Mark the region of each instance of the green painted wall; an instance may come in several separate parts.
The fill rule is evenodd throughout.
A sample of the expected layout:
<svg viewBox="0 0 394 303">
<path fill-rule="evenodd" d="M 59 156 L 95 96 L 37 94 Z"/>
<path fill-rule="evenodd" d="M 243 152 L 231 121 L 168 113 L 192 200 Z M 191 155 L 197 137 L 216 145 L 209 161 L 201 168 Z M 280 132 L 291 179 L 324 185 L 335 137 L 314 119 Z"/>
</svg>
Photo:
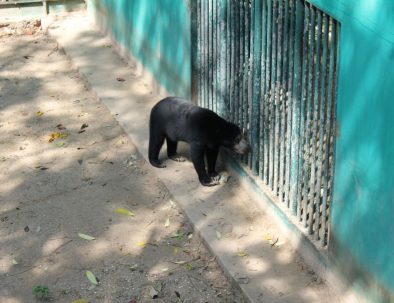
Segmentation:
<svg viewBox="0 0 394 303">
<path fill-rule="evenodd" d="M 190 98 L 190 17 L 189 0 L 92 0 L 90 4 L 99 20 L 104 18 L 108 29 L 114 36 L 117 41 L 130 50 L 133 55 L 144 65 L 167 90 L 171 94 Z"/>
<path fill-rule="evenodd" d="M 394 302 L 394 0 L 309 0 L 341 22 L 339 84 L 337 113 L 339 129 L 339 136 L 337 140 L 334 197 L 331 213 L 331 236 L 330 251 L 333 261 L 343 268 L 349 279 L 358 287 L 368 287 L 376 302 Z"/>
</svg>

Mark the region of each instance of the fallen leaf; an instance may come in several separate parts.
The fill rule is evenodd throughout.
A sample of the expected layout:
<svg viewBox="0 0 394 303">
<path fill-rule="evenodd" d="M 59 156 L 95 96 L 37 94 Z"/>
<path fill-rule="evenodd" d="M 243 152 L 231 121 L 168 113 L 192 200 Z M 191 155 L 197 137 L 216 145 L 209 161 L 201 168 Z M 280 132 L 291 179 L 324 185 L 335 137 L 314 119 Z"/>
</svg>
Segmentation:
<svg viewBox="0 0 394 303">
<path fill-rule="evenodd" d="M 98 283 L 97 279 L 93 273 L 91 271 L 87 270 L 86 272 L 86 276 L 91 283 L 95 285 L 99 284 Z"/>
<path fill-rule="evenodd" d="M 221 239 L 222 236 L 220 232 L 216 230 L 216 235 L 217 239 Z"/>
<path fill-rule="evenodd" d="M 118 77 L 115 79 L 120 82 L 124 82 L 126 80 L 124 78 Z"/>
<path fill-rule="evenodd" d="M 114 211 L 119 214 L 131 216 L 135 216 L 135 214 L 129 210 L 128 210 L 124 208 L 118 208 Z"/>
<path fill-rule="evenodd" d="M 57 139 L 61 138 L 64 139 L 68 137 L 68 134 L 67 133 L 55 132 L 51 134 L 49 139 L 48 142 L 52 142 Z"/>
<path fill-rule="evenodd" d="M 37 169 L 42 170 L 46 170 L 49 168 L 39 165 L 35 167 Z"/>
<path fill-rule="evenodd" d="M 94 237 L 86 234 L 80 233 L 78 233 L 78 236 L 81 238 L 89 241 L 97 239 Z"/>
<path fill-rule="evenodd" d="M 45 114 L 43 112 L 39 110 L 39 111 L 36 112 L 36 116 L 41 116 Z"/>
<path fill-rule="evenodd" d="M 65 146 L 65 142 L 55 142 L 55 145 L 60 148 Z"/>
<path fill-rule="evenodd" d="M 267 233 L 263 235 L 263 239 L 267 241 L 268 241 L 272 240 L 272 236 L 269 234 Z"/>
<path fill-rule="evenodd" d="M 248 254 L 247 253 L 243 251 L 239 251 L 237 254 L 237 256 L 242 257 L 248 256 Z"/>
<path fill-rule="evenodd" d="M 37 226 L 36 231 L 36 233 L 39 233 L 41 229 L 41 227 L 39 226 Z"/>
<path fill-rule="evenodd" d="M 174 247 L 173 254 L 176 254 L 174 255 L 178 254 L 180 249 L 178 248 L 180 247 Z"/>
<path fill-rule="evenodd" d="M 60 130 L 64 130 L 67 128 L 62 125 L 63 124 L 58 124 L 56 127 Z"/>
<path fill-rule="evenodd" d="M 128 268 L 132 271 L 136 270 L 139 266 L 138 264 L 135 264 L 131 266 Z"/>
<path fill-rule="evenodd" d="M 17 265 L 19 263 L 14 259 L 12 259 L 12 264 Z"/>
<path fill-rule="evenodd" d="M 141 247 L 145 247 L 147 244 L 147 242 L 137 242 L 137 246 Z"/>
<path fill-rule="evenodd" d="M 193 268 L 193 266 L 189 263 L 185 265 L 185 268 L 188 270 L 192 270 Z"/>
<path fill-rule="evenodd" d="M 168 217 L 164 225 L 167 229 L 170 225 L 170 220 Z"/>
<path fill-rule="evenodd" d="M 82 133 L 85 132 L 85 128 L 89 127 L 88 126 L 88 124 L 87 123 L 83 123 L 81 126 L 80 131 L 79 129 L 78 133 Z"/>
<path fill-rule="evenodd" d="M 79 300 L 75 300 L 70 303 L 90 303 L 90 301 L 86 299 L 77 299 Z"/>
</svg>

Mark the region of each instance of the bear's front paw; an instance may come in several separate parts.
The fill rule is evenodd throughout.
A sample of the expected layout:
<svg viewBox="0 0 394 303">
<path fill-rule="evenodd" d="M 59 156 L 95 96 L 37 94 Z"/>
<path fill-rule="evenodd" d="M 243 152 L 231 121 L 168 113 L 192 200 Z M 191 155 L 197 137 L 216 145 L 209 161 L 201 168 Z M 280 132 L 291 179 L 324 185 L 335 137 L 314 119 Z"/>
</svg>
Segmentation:
<svg viewBox="0 0 394 303">
<path fill-rule="evenodd" d="M 207 175 L 207 176 L 204 177 L 200 179 L 200 183 L 204 186 L 214 186 L 220 184 L 219 181 L 220 180 L 215 180 L 215 178 L 213 178 Z"/>
<path fill-rule="evenodd" d="M 177 162 L 185 162 L 186 159 L 183 157 L 177 154 L 176 154 L 172 156 L 171 155 L 170 159 Z"/>
<path fill-rule="evenodd" d="M 209 176 L 213 181 L 218 182 L 219 182 L 220 178 L 220 176 L 216 171 L 212 171 L 214 172 L 209 173 Z"/>
</svg>

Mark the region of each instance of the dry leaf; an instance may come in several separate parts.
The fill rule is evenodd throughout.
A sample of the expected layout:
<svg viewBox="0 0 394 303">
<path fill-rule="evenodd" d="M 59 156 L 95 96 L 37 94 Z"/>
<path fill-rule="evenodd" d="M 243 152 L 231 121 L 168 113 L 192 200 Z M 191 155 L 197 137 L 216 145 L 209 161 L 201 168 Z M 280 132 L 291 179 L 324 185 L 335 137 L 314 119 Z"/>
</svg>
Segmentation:
<svg viewBox="0 0 394 303">
<path fill-rule="evenodd" d="M 79 300 L 75 300 L 70 303 L 90 303 L 90 301 L 86 299 L 77 299 Z"/>
<path fill-rule="evenodd" d="M 188 263 L 188 264 L 185 265 L 185 268 L 188 270 L 192 270 L 193 268 L 193 266 L 192 265 Z"/>
<path fill-rule="evenodd" d="M 12 259 L 12 264 L 17 265 L 19 263 L 14 259 Z"/>
<path fill-rule="evenodd" d="M 45 114 L 41 111 L 37 111 L 36 114 L 36 116 L 41 116 Z"/>
<path fill-rule="evenodd" d="M 237 256 L 242 257 L 248 256 L 248 254 L 246 252 L 242 251 L 241 251 L 237 253 Z"/>
<path fill-rule="evenodd" d="M 86 234 L 80 233 L 78 233 L 78 236 L 81 238 L 89 241 L 97 239 L 94 237 Z"/>
<path fill-rule="evenodd" d="M 124 208 L 118 208 L 114 211 L 119 214 L 131 216 L 135 216 L 135 214 L 131 211 Z"/>
<path fill-rule="evenodd" d="M 61 138 L 64 139 L 68 137 L 68 134 L 67 133 L 55 132 L 51 134 L 49 139 L 48 142 L 52 142 L 57 139 Z"/>
<path fill-rule="evenodd" d="M 216 230 L 216 235 L 217 239 L 221 239 L 222 236 L 220 232 Z"/>
<path fill-rule="evenodd" d="M 137 246 L 141 247 L 145 247 L 147 244 L 147 242 L 137 242 Z"/>
<path fill-rule="evenodd" d="M 124 82 L 126 80 L 124 78 L 118 77 L 115 79 L 120 82 Z"/>
<path fill-rule="evenodd" d="M 272 240 L 272 236 L 269 234 L 267 233 L 263 235 L 263 239 L 267 241 L 268 241 Z"/>
<path fill-rule="evenodd" d="M 95 285 L 99 284 L 98 283 L 97 279 L 93 273 L 91 271 L 87 270 L 86 272 L 86 276 L 91 283 Z"/>
<path fill-rule="evenodd" d="M 167 229 L 170 225 L 170 220 L 168 217 L 164 225 Z"/>
</svg>

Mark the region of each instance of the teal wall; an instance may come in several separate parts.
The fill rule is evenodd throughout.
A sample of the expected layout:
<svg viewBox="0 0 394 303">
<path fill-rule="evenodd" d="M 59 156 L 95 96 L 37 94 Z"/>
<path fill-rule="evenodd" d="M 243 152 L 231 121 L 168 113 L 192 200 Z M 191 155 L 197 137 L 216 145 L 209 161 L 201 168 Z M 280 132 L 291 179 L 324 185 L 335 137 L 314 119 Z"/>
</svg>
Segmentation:
<svg viewBox="0 0 394 303">
<path fill-rule="evenodd" d="M 169 93 L 190 98 L 190 17 L 189 0 L 92 0 L 91 5 L 98 19 L 104 19 L 116 40 L 124 46 L 153 74 L 160 84 L 164 86 Z"/>
<path fill-rule="evenodd" d="M 337 140 L 334 197 L 331 212 L 331 236 L 330 251 L 333 261 L 343 268 L 348 277 L 357 287 L 369 288 L 376 302 L 394 302 L 394 118 L 394 0 L 309 0 L 341 22 L 339 80 L 337 114 L 339 132 Z"/>
</svg>

